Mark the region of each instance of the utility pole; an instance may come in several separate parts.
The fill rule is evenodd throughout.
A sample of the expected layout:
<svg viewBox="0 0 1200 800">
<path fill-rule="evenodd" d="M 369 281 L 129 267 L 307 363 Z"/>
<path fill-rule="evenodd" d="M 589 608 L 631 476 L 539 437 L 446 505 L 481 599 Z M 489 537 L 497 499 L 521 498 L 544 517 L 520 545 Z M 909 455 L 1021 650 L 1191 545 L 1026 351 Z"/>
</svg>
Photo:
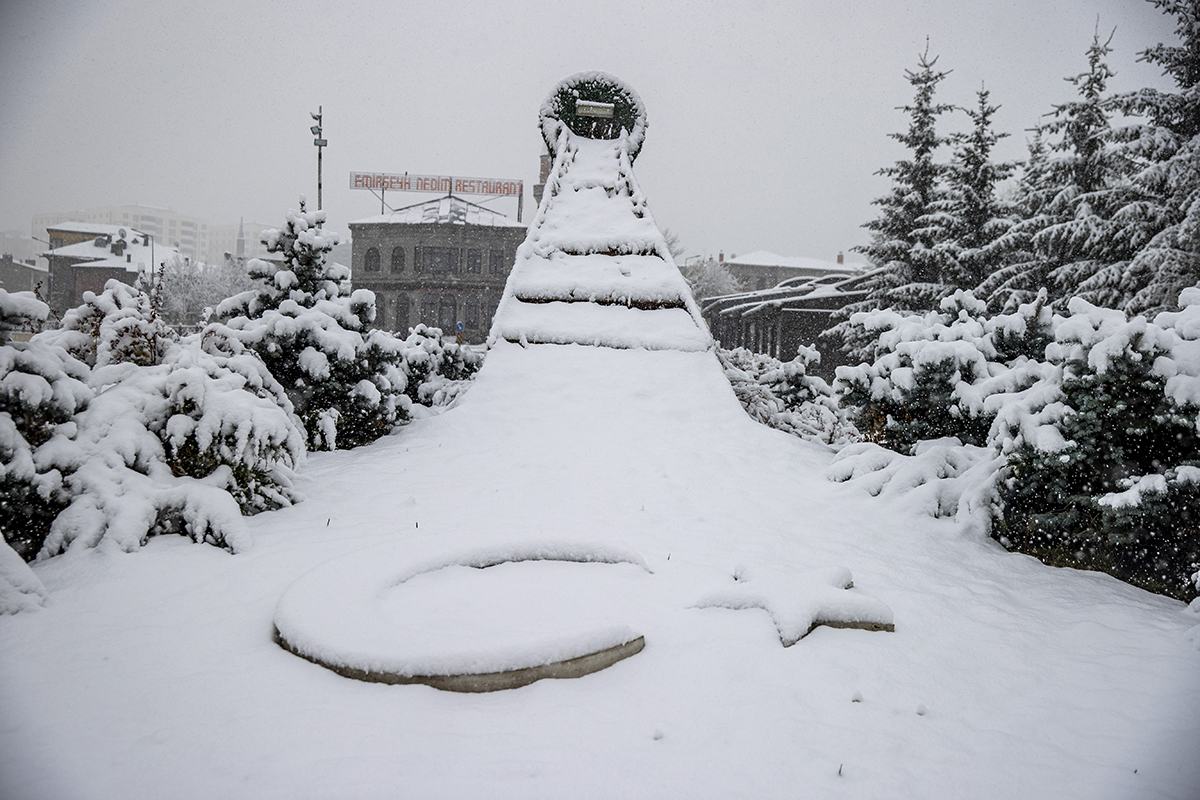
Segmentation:
<svg viewBox="0 0 1200 800">
<path fill-rule="evenodd" d="M 318 184 L 318 210 L 322 209 L 322 180 L 321 176 L 322 164 L 322 154 L 323 148 L 329 143 L 322 137 L 322 128 L 323 106 L 319 106 L 318 112 L 314 113 L 310 111 L 310 116 L 318 123 L 309 129 L 315 137 L 314 144 L 318 150 L 317 170 Z"/>
</svg>

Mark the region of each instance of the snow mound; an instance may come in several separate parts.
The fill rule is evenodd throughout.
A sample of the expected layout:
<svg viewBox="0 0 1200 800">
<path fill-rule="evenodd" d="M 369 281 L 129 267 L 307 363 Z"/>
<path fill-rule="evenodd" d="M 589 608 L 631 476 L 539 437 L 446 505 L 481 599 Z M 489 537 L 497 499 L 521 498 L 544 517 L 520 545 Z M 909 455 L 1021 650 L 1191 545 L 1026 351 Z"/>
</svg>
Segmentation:
<svg viewBox="0 0 1200 800">
<path fill-rule="evenodd" d="M 0 538 L 0 615 L 31 611 L 42 606 L 48 597 L 46 589 L 27 563 L 4 541 Z"/>
<path fill-rule="evenodd" d="M 894 631 L 893 615 L 891 609 L 873 597 L 854 591 L 851 573 L 846 567 L 827 568 L 798 574 L 760 567 L 749 569 L 740 564 L 733 572 L 734 585 L 704 595 L 695 605 L 699 608 L 719 607 L 737 610 L 755 608 L 766 610 L 771 616 L 784 647 L 790 647 L 820 625 L 838 628 L 858 628 L 876 631 Z"/>
<path fill-rule="evenodd" d="M 631 166 L 645 131 L 645 114 L 637 95 L 611 76 L 587 72 L 567 79 L 554 89 L 542 110 L 542 127 L 555 158 L 541 204 L 517 257 L 489 335 L 489 345 L 501 340 L 523 343 L 572 343 L 620 348 L 699 350 L 711 348 L 711 339 L 697 306 L 648 208 Z M 615 104 L 616 121 L 600 130 L 574 116 L 574 101 L 604 100 L 588 93 L 600 86 Z"/>
<path fill-rule="evenodd" d="M 602 669 L 641 650 L 644 639 L 605 611 L 605 599 L 616 588 L 650 573 L 640 555 L 612 547 L 564 543 L 533 543 L 422 557 L 412 555 L 412 545 L 369 548 L 318 567 L 293 583 L 279 600 L 274 622 L 281 644 L 294 653 L 348 677 L 387 683 L 426 683 L 445 690 L 480 691 L 524 685 L 544 677 L 577 677 Z M 613 576 L 612 565 L 628 565 Z"/>
<path fill-rule="evenodd" d="M 994 500 L 995 486 L 1003 459 L 987 448 L 963 444 L 953 436 L 940 439 L 918 442 L 914 455 L 907 456 L 871 442 L 854 443 L 840 451 L 826 471 L 826 478 L 836 482 L 848 482 L 863 489 L 872 496 L 889 498 L 921 513 L 934 517 L 954 517 L 969 530 L 987 531 L 988 509 Z"/>
</svg>

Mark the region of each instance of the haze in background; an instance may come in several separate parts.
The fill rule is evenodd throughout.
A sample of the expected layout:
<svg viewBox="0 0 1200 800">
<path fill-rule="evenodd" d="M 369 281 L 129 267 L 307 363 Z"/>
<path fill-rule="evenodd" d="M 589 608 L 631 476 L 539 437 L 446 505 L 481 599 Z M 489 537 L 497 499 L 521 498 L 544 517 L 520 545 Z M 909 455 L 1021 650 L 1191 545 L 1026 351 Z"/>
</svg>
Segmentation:
<svg viewBox="0 0 1200 800">
<path fill-rule="evenodd" d="M 927 45 L 951 76 L 939 86 L 938 101 L 970 106 L 981 81 L 991 90 L 997 130 L 1010 132 L 999 157 L 1023 158 L 1027 129 L 1055 104 L 1071 100 L 1075 89 L 1062 78 L 1086 69 L 1085 53 L 1097 24 L 1104 38 L 1113 30 L 1113 90 L 1170 85 L 1155 68 L 1136 62 L 1137 51 L 1173 39 L 1172 22 L 1147 3 L 1130 0 L 878 0 L 709 3 L 705 2 L 325 3 L 301 0 L 282 7 L 241 0 L 216 0 L 176 7 L 144 0 L 6 0 L 0 14 L 0 228 L 29 230 L 32 213 L 131 203 L 166 207 L 219 224 L 253 219 L 280 222 L 302 192 L 316 203 L 316 155 L 308 112 L 324 107 L 324 205 L 334 229 L 379 212 L 378 198 L 347 188 L 351 170 L 524 179 L 526 220 L 531 216 L 541 143 L 536 110 L 552 85 L 570 73 L 591 68 L 609 71 L 636 87 L 647 105 L 650 129 L 636 169 L 658 223 L 679 233 L 689 253 L 768 251 L 829 259 L 869 238 L 860 226 L 876 215 L 870 201 L 888 190 L 888 180 L 872 174 L 905 152 L 886 135 L 908 125 L 898 107 L 913 97 L 904 75 Z M 407 205 L 433 196 L 388 193 L 388 205 Z M 960 113 L 944 121 L 942 131 L 966 129 Z M 515 217 L 512 199 L 488 204 Z"/>
</svg>

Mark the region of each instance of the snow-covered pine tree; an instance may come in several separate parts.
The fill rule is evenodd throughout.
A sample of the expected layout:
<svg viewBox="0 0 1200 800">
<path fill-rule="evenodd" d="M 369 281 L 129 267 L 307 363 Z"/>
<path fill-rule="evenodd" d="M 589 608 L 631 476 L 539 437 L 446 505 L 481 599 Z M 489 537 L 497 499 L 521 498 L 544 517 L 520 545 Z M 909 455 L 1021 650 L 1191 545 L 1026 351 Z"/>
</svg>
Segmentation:
<svg viewBox="0 0 1200 800">
<path fill-rule="evenodd" d="M 881 308 L 891 308 L 907 312 L 919 312 L 934 308 L 945 293 L 943 282 L 947 254 L 936 247 L 941 229 L 939 206 L 946 196 L 943 181 L 946 166 L 935 161 L 936 151 L 950 140 L 936 132 L 937 117 L 953 109 L 953 105 L 934 103 L 937 85 L 950 73 L 935 70 L 937 58 L 929 59 L 928 46 L 918 60 L 918 69 L 905 71 L 906 80 L 916 89 L 912 103 L 898 108 L 910 117 L 906 132 L 888 134 L 907 148 L 911 155 L 876 173 L 892 179 L 892 189 L 888 194 L 873 201 L 881 210 L 880 217 L 863 225 L 872 232 L 872 243 L 860 250 L 881 270 L 863 286 L 869 291 L 867 299 L 843 309 L 835 318 L 843 320 L 825 335 L 827 339 L 841 340 L 842 348 L 853 358 L 862 360 L 871 358 L 869 342 L 857 342 L 846 322 L 853 313 Z"/>
<path fill-rule="evenodd" d="M 997 197 L 996 186 L 1013 174 L 1017 166 L 1015 162 L 992 162 L 991 155 L 996 144 L 1009 134 L 994 131 L 991 118 L 1000 107 L 989 104 L 990 93 L 981 85 L 975 107 L 963 109 L 973 123 L 970 133 L 953 134 L 954 153 L 946 171 L 947 195 L 941 206 L 944 211 L 939 247 L 947 252 L 944 282 L 952 288 L 974 290 L 1002 263 L 1002 255 L 989 247 L 1019 219 L 1016 203 Z"/>
<path fill-rule="evenodd" d="M 1076 87 L 1077 99 L 1057 106 L 1037 131 L 1049 141 L 1050 158 L 1030 176 L 1040 185 L 1024 187 L 1023 194 L 1034 200 L 1029 217 L 1011 228 L 1001 242 L 1014 256 L 1025 276 L 1007 270 L 1003 276 L 1009 290 L 1017 286 L 1029 294 L 1039 289 L 1034 280 L 1045 278 L 1052 302 L 1060 303 L 1077 294 L 1098 305 L 1119 306 L 1122 300 L 1117 284 L 1120 273 L 1136 252 L 1137 244 L 1114 216 L 1117 210 L 1138 199 L 1140 194 L 1128 180 L 1128 161 L 1110 146 L 1113 133 L 1110 123 L 1111 98 L 1106 95 L 1108 81 L 1114 74 L 1107 64 L 1111 38 L 1102 41 L 1097 30 L 1087 51 L 1088 71 L 1065 79 Z M 988 301 L 994 306 L 1005 299 L 989 293 Z M 984 288 L 995 291 L 994 282 L 985 281 Z"/>
<path fill-rule="evenodd" d="M 945 256 L 936 247 L 939 230 L 937 223 L 938 205 L 945 197 L 944 179 L 946 166 L 935 161 L 936 151 L 950 140 L 938 134 L 935 126 L 939 116 L 953 109 L 952 105 L 934 103 L 936 87 L 949 73 L 935 70 L 937 58 L 929 59 L 928 48 L 918 59 L 918 71 L 906 70 L 906 78 L 916 91 L 912 104 L 900 107 L 910 118 L 909 130 L 889 135 L 910 150 L 911 156 L 877 172 L 893 179 L 893 188 L 889 194 L 874 201 L 882 210 L 881 216 L 863 226 L 874 232 L 872 243 L 862 250 L 874 264 L 887 266 L 887 281 L 873 290 L 867 302 L 873 307 L 884 307 L 910 311 L 934 309 L 941 297 Z"/>
<path fill-rule="evenodd" d="M 1028 154 L 1013 200 L 1017 219 L 1006 231 L 987 247 L 988 257 L 998 263 L 994 270 L 977 286 L 973 293 L 986 301 L 992 310 L 1010 313 L 1040 295 L 1047 295 L 1049 283 L 1049 265 L 1034 250 L 1032 238 L 1038 227 L 1030 221 L 1039 217 L 1057 193 L 1050 166 L 1049 148 L 1045 139 L 1045 131 L 1040 127 L 1034 129 L 1032 139 L 1027 142 Z"/>
<path fill-rule="evenodd" d="M 351 292 L 348 267 L 327 261 L 327 255 L 339 241 L 337 235 L 322 228 L 326 218 L 324 211 L 309 212 L 302 197 L 299 211 L 288 211 L 284 229 L 264 231 L 262 240 L 269 252 L 280 255 L 282 264 L 253 258 L 246 267 L 261 286 L 228 299 L 218 307 L 216 314 L 228 320 L 207 332 L 212 336 L 229 335 L 255 350 L 286 390 L 308 434 L 309 448 L 316 450 L 353 447 L 372 442 L 409 418 L 410 401 L 405 394 L 404 342 L 383 331 L 367 329 L 375 314 L 374 293 L 362 289 Z"/>
<path fill-rule="evenodd" d="M 1147 314 L 1174 309 L 1181 290 L 1200 283 L 1200 4 L 1192 0 L 1148 0 L 1177 20 L 1178 45 L 1159 44 L 1140 53 L 1140 60 L 1159 65 L 1178 87 L 1177 92 L 1161 92 L 1149 88 L 1115 97 L 1112 105 L 1126 114 L 1150 118 L 1147 124 L 1128 127 L 1120 132 L 1124 154 L 1136 164 L 1139 170 L 1132 180 L 1146 197 L 1119 210 L 1116 216 L 1146 242 L 1120 277 L 1126 312 Z"/>
</svg>

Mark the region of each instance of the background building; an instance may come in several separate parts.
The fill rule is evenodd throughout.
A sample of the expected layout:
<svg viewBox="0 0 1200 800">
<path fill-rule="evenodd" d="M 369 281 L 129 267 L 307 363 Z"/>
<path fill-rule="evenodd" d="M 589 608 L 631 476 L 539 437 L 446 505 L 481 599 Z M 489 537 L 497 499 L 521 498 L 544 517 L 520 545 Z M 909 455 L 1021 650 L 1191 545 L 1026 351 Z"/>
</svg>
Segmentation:
<svg viewBox="0 0 1200 800">
<path fill-rule="evenodd" d="M 9 292 L 28 291 L 39 291 L 43 297 L 47 297 L 49 281 L 48 269 L 43 265 L 36 264 L 36 259 L 19 259 L 7 252 L 0 255 L 0 287 Z"/>
<path fill-rule="evenodd" d="M 164 262 L 179 255 L 177 250 L 166 246 L 136 229 L 123 226 L 70 221 L 51 225 L 46 230 L 54 248 L 41 254 L 48 259 L 50 282 L 48 300 L 53 312 L 59 314 L 80 304 L 85 291 L 102 292 L 107 281 L 113 278 L 132 285 L 140 274 L 146 274 Z"/>
<path fill-rule="evenodd" d="M 210 264 L 223 264 L 225 252 L 238 256 L 237 244 L 239 233 L 244 233 L 244 258 L 265 258 L 269 255 L 259 239 L 262 230 L 280 227 L 281 223 L 269 224 L 246 221 L 211 226 L 207 220 L 166 209 L 137 205 L 91 207 L 81 211 L 45 212 L 34 215 L 32 221 L 33 236 L 50 240 L 46 233 L 51 226 L 77 222 L 106 225 L 134 229 L 151 235 L 156 243 L 176 248 L 183 257 Z M 2 252 L 11 252 L 20 260 L 23 255 L 5 247 Z"/>
<path fill-rule="evenodd" d="M 375 293 L 377 306 L 376 327 L 403 332 L 418 323 L 440 327 L 445 335 L 453 335 L 457 321 L 463 322 L 465 342 L 483 343 L 515 258 L 515 252 L 527 233 L 524 225 L 496 212 L 451 195 L 380 215 L 348 223 L 352 234 L 351 266 L 353 287 L 370 289 Z"/>
<path fill-rule="evenodd" d="M 770 287 L 705 299 L 702 304 L 702 312 L 713 336 L 726 349 L 742 347 L 786 361 L 795 357 L 800 346 L 816 344 L 819 336 L 829 327 L 834 312 L 866 297 L 863 281 L 871 274 L 863 269 L 864 265 L 804 258 L 789 258 L 759 252 L 724 262 L 745 285 Z M 821 365 L 810 367 L 810 372 L 831 380 L 836 367 L 844 363 L 842 353 L 823 348 Z M 782 276 L 781 281 L 767 282 Z"/>
<path fill-rule="evenodd" d="M 233 256 L 240 256 L 246 259 L 255 258 L 269 259 L 270 255 L 260 240 L 261 231 L 273 228 L 280 228 L 282 223 L 270 224 L 243 221 L 238 223 L 218 225 L 209 225 L 208 230 L 208 249 L 202 260 L 209 264 L 223 264 L 226 252 Z"/>
<path fill-rule="evenodd" d="M 181 255 L 196 260 L 205 260 L 209 254 L 209 226 L 207 221 L 166 209 L 137 205 L 93 207 L 82 211 L 58 212 L 49 212 L 33 215 L 33 235 L 39 237 L 39 232 L 64 222 L 84 222 L 137 229 L 154 237 L 155 243 L 178 248 Z"/>
<path fill-rule="evenodd" d="M 725 260 L 723 254 L 718 257 L 731 274 L 747 290 L 760 290 L 767 289 L 792 278 L 819 278 L 834 275 L 850 275 L 865 271 L 870 267 L 864 263 L 849 263 L 845 261 L 843 254 L 839 253 L 835 262 L 812 258 L 782 256 L 766 251 L 755 251 L 740 257 L 732 256 Z"/>
</svg>

